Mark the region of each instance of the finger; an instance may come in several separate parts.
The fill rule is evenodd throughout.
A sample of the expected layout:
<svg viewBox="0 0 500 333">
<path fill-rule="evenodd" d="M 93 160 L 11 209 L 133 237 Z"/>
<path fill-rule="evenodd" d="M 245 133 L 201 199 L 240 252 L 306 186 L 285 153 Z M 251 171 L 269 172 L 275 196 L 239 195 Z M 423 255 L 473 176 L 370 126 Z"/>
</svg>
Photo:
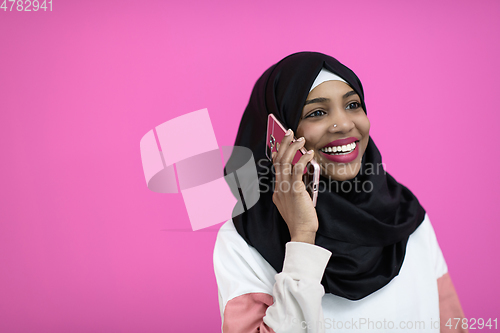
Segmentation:
<svg viewBox="0 0 500 333">
<path fill-rule="evenodd" d="M 274 167 L 274 171 L 276 176 L 280 173 L 281 169 L 281 167 L 279 161 L 277 159 L 278 153 L 275 151 L 273 151 L 272 154 L 272 163 Z"/>
<path fill-rule="evenodd" d="M 280 143 L 279 146 L 280 147 L 278 151 L 277 160 L 281 160 L 281 159 L 292 141 L 293 141 L 293 132 L 290 128 L 286 133 L 284 137 Z"/>
<path fill-rule="evenodd" d="M 282 164 L 291 164 L 298 150 L 303 147 L 305 143 L 305 138 L 301 137 L 291 144 L 284 153 L 283 157 L 281 159 Z"/>
<path fill-rule="evenodd" d="M 274 151 L 272 154 L 273 159 L 274 173 L 275 177 L 274 192 L 280 192 L 280 185 L 283 181 L 283 174 L 282 165 L 280 161 L 278 159 L 278 152 Z"/>
<path fill-rule="evenodd" d="M 295 157 L 297 153 L 297 151 L 303 147 L 305 143 L 305 139 L 302 137 L 296 141 L 291 144 L 284 153 L 283 157 L 281 159 L 281 163 L 282 167 L 281 171 L 283 175 L 288 177 L 289 181 L 292 181 L 293 171 L 293 166 L 292 164 Z"/>
<path fill-rule="evenodd" d="M 294 168 L 293 179 L 294 183 L 296 181 L 302 181 L 302 177 L 305 169 L 306 168 L 308 163 L 314 158 L 314 150 L 310 150 L 305 154 L 301 156 L 301 157 L 295 165 Z"/>
<path fill-rule="evenodd" d="M 282 182 L 287 182 L 288 188 L 296 192 L 301 192 L 303 189 L 303 184 L 300 180 L 298 183 L 294 180 L 294 174 L 296 167 L 292 165 L 294 159 L 299 150 L 303 147 L 305 143 L 305 139 L 302 137 L 290 144 L 281 160 L 282 169 L 281 167 L 282 177 Z"/>
<path fill-rule="evenodd" d="M 285 156 L 290 147 L 290 145 L 293 141 L 294 137 L 293 132 L 290 128 L 286 133 L 279 146 L 278 154 L 276 158 L 276 161 L 278 165 L 278 170 L 276 170 L 280 177 L 279 180 L 284 181 L 289 179 L 292 173 L 292 165 L 283 161 L 283 156 Z"/>
</svg>

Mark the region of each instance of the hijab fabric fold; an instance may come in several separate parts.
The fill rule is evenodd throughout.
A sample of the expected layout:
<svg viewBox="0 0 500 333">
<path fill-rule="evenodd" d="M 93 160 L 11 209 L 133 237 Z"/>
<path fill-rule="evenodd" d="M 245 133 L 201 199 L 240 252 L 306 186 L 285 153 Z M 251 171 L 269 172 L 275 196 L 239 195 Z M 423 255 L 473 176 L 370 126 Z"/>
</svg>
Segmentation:
<svg viewBox="0 0 500 333">
<path fill-rule="evenodd" d="M 424 219 L 425 211 L 412 192 L 383 170 L 381 155 L 370 136 L 360 171 L 354 179 L 342 182 L 337 182 L 321 175 L 316 210 L 319 222 L 315 244 L 333 252 L 321 281 L 325 291 L 352 300 L 359 300 L 382 288 L 398 275 L 404 259 L 408 239 Z M 285 244 L 291 240 L 288 228 L 272 200 L 274 176 L 272 164 L 265 155 L 267 116 L 272 112 L 285 127 L 296 131 L 309 90 L 322 68 L 326 68 L 346 81 L 361 99 L 362 108 L 366 111 L 363 88 L 359 79 L 351 70 L 332 57 L 317 52 L 301 52 L 290 55 L 271 67 L 259 78 L 254 87 L 248 105 L 244 111 L 234 146 L 244 146 L 252 151 L 257 162 L 260 194 L 259 202 L 243 213 L 232 219 L 238 233 L 266 259 L 277 272 L 281 272 L 285 254 Z M 231 157 L 225 167 L 226 174 L 236 170 Z"/>
</svg>

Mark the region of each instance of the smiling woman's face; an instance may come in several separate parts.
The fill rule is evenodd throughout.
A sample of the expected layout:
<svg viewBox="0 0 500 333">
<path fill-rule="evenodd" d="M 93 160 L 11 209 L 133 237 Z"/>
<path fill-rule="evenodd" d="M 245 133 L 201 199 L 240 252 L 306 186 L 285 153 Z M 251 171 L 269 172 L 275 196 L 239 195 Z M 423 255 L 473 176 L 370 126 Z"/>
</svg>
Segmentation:
<svg viewBox="0 0 500 333">
<path fill-rule="evenodd" d="M 302 136 L 306 139 L 305 148 L 314 150 L 314 158 L 321 165 L 321 174 L 339 181 L 351 179 L 357 175 L 360 169 L 362 157 L 368 145 L 370 124 L 366 114 L 362 108 L 360 98 L 350 86 L 341 81 L 326 81 L 314 88 L 308 95 L 296 133 L 297 138 Z"/>
</svg>

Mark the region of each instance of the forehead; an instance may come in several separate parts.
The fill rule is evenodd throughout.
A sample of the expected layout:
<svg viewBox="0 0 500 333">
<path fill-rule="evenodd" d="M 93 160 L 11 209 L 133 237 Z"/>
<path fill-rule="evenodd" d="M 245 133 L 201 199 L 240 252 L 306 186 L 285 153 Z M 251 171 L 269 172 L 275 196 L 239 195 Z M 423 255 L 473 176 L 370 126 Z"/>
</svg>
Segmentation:
<svg viewBox="0 0 500 333">
<path fill-rule="evenodd" d="M 307 100 L 318 97 L 325 97 L 327 96 L 331 98 L 341 98 L 346 93 L 353 90 L 349 85 L 341 81 L 334 80 L 330 81 L 326 81 L 315 87 L 308 95 Z"/>
</svg>

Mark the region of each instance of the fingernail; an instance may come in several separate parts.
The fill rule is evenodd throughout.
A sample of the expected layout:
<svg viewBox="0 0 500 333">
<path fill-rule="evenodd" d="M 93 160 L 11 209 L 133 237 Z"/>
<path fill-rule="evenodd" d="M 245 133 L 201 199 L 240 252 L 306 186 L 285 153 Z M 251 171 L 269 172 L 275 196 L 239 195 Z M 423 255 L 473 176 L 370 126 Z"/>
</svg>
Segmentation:
<svg viewBox="0 0 500 333">
<path fill-rule="evenodd" d="M 303 141 L 304 139 L 304 137 L 301 137 L 296 140 L 298 141 Z"/>
<path fill-rule="evenodd" d="M 292 132 L 291 129 L 288 129 L 286 133 L 285 132 L 285 136 L 287 136 L 291 135 Z"/>
<path fill-rule="evenodd" d="M 306 152 L 308 153 L 306 154 L 311 154 L 315 151 L 312 150 L 310 150 Z"/>
</svg>

